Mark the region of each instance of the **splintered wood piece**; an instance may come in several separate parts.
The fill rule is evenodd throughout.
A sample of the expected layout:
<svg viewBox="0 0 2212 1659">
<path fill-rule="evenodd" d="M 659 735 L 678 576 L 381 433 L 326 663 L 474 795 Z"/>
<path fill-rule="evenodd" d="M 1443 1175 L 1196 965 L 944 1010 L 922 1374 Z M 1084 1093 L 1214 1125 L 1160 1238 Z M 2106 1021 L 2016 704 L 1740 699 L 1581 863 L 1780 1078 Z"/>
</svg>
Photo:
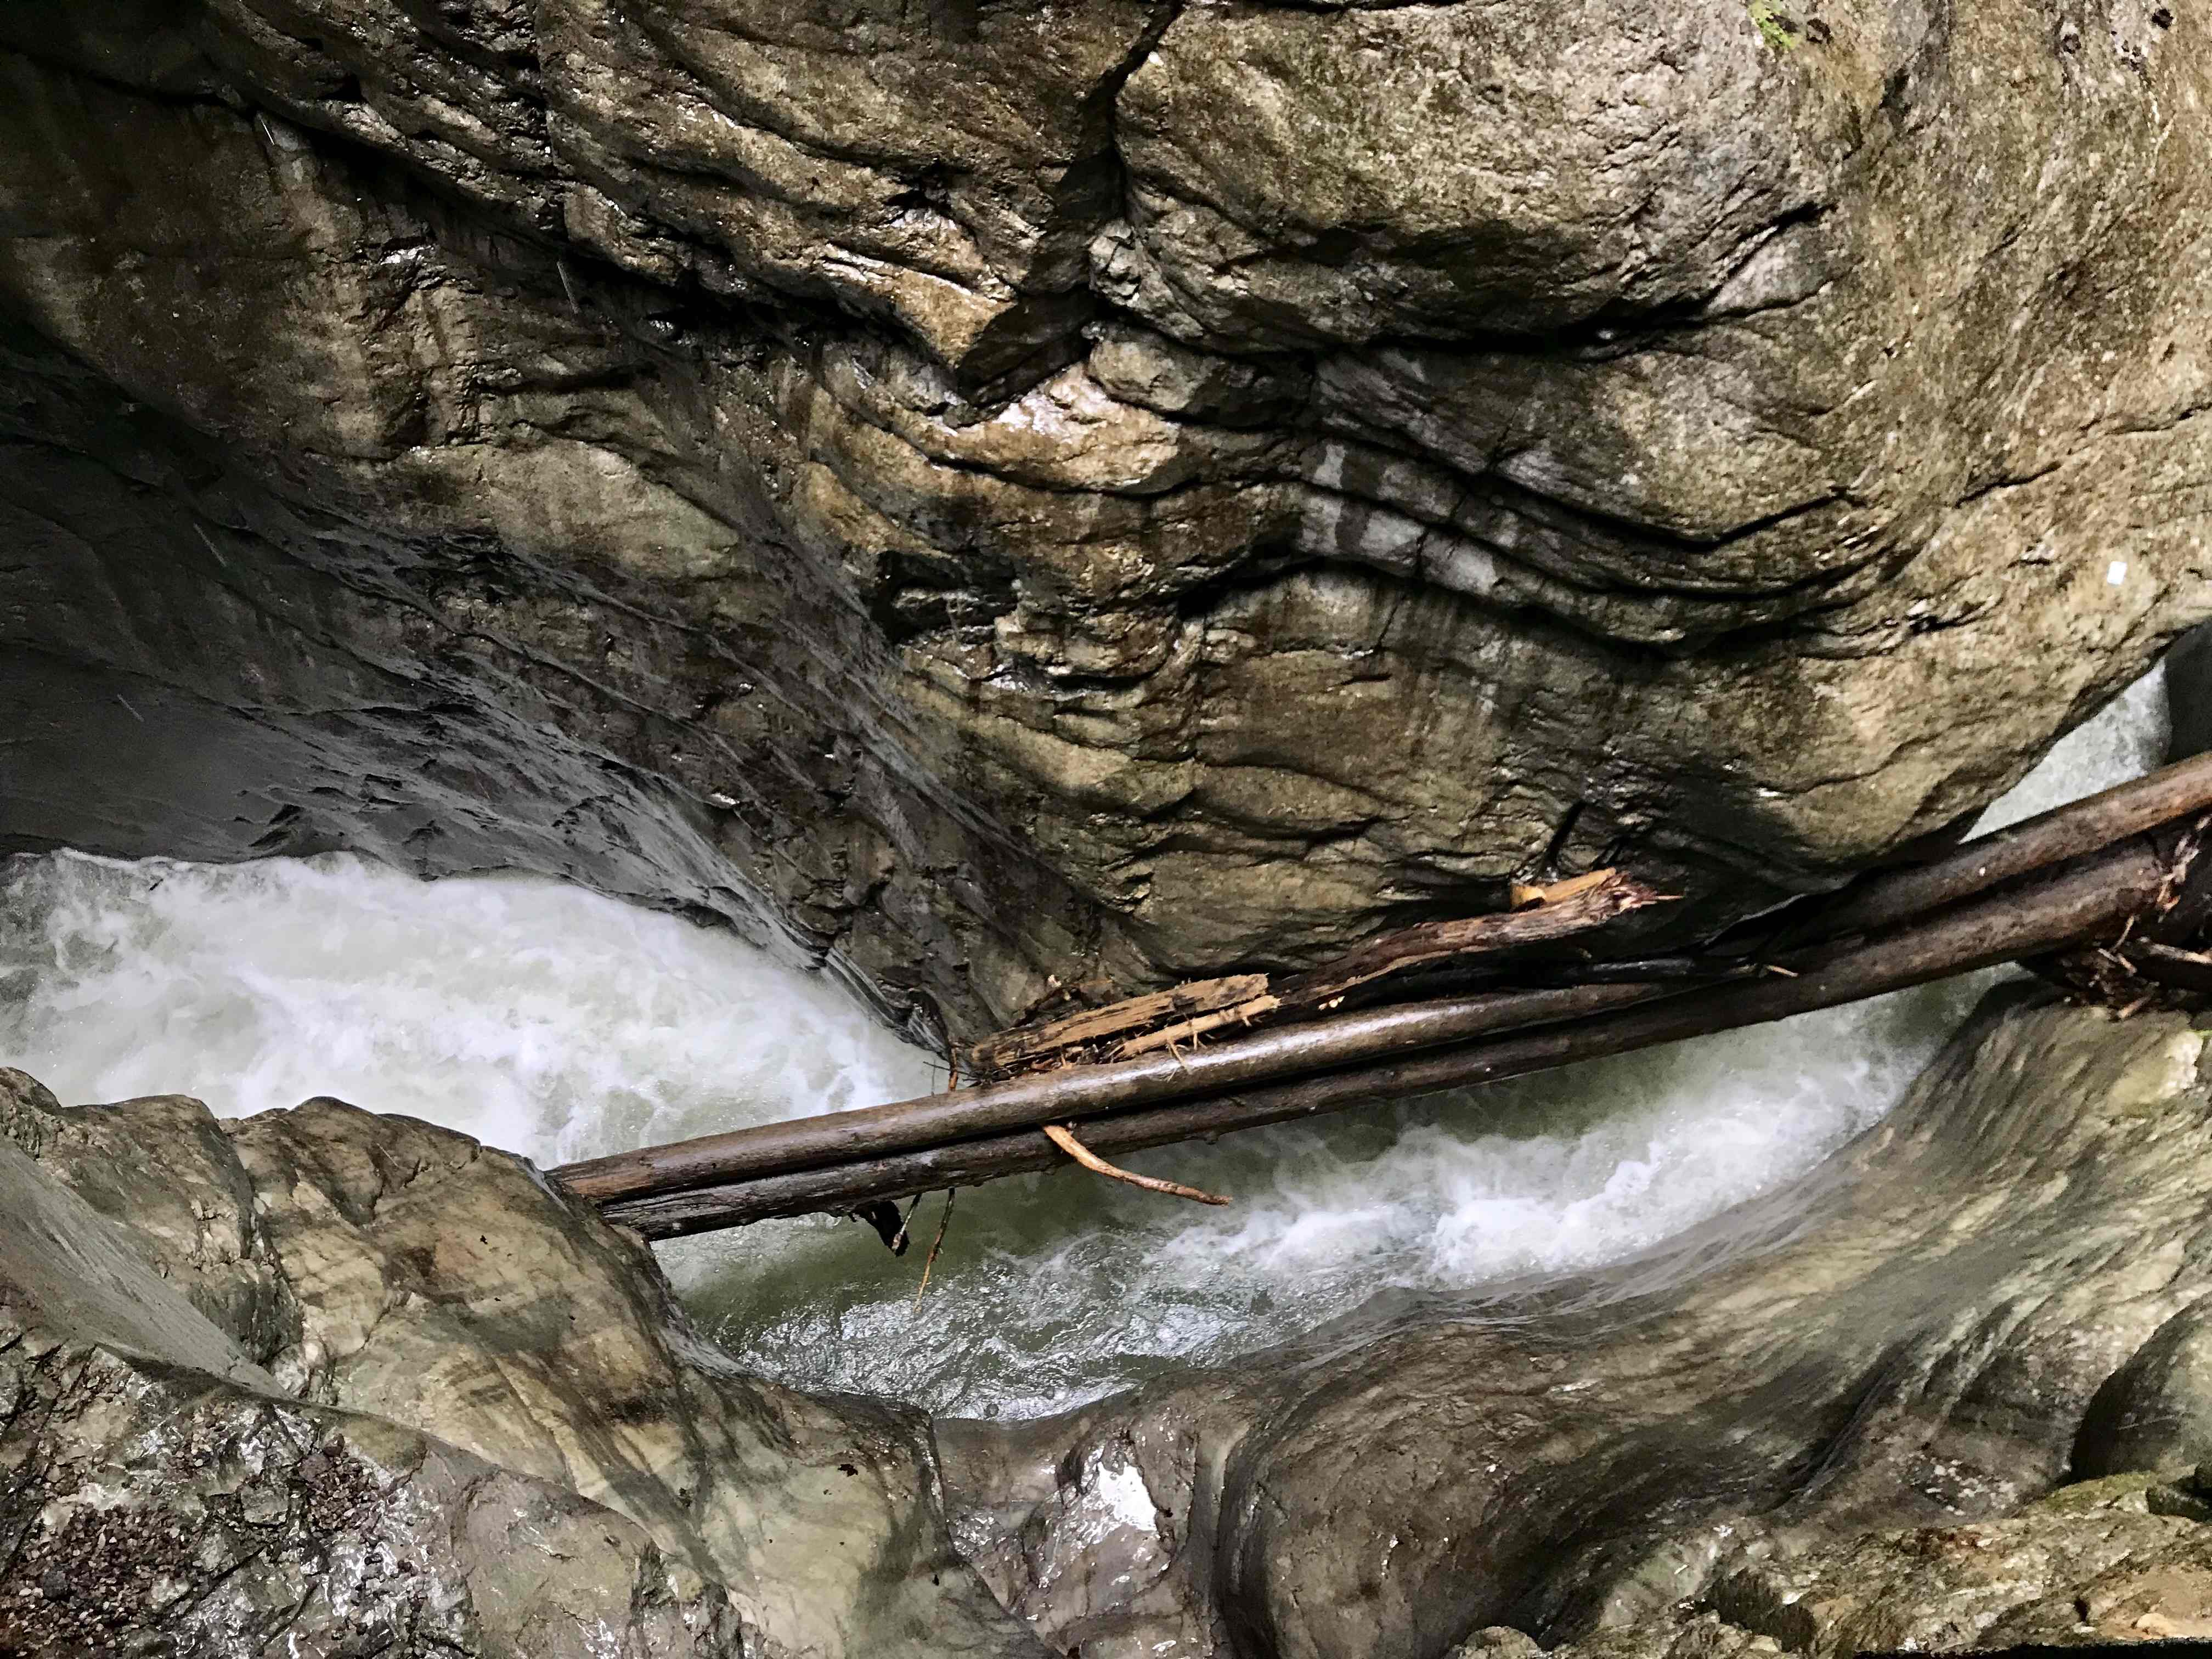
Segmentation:
<svg viewBox="0 0 2212 1659">
<path fill-rule="evenodd" d="M 1672 896 L 1661 894 L 1617 869 L 1605 869 L 1544 890 L 1562 894 L 1520 909 L 1420 924 L 1382 936 L 1334 963 L 1293 978 L 1273 988 L 1283 1010 L 1290 1012 L 1322 1008 L 1357 987 L 1404 969 L 1457 957 L 1559 939 L 1599 927 L 1621 915 L 1664 901 Z"/>
<path fill-rule="evenodd" d="M 1011 1030 L 981 1041 L 969 1049 L 971 1068 L 979 1073 L 1000 1072 L 1079 1046 L 1149 1029 L 1170 1018 L 1200 1014 L 1251 1000 L 1267 991 L 1267 976 L 1255 974 L 1194 981 L 1063 1017 L 1031 1029 Z"/>
<path fill-rule="evenodd" d="M 1557 903 L 1604 883 L 1617 872 L 1610 869 L 1601 869 L 1546 885 L 1532 885 L 1516 882 L 1510 884 L 1509 897 L 1510 907 L 1516 910 L 1532 903 Z"/>
<path fill-rule="evenodd" d="M 1277 998 L 1263 995 L 1237 1006 L 1200 1017 L 1124 1042 L 1116 1051 L 1116 1058 L 1126 1059 L 1164 1048 L 1171 1049 L 1213 1030 L 1230 1024 L 1247 1025 L 1276 1011 L 1280 1005 Z"/>
<path fill-rule="evenodd" d="M 1140 1176 L 1108 1163 L 1086 1148 L 1069 1129 L 1055 1123 L 1041 1126 L 1045 1135 L 1083 1167 L 1097 1174 L 1148 1190 L 1212 1206 L 1227 1206 L 1231 1199 L 1171 1182 Z"/>
</svg>

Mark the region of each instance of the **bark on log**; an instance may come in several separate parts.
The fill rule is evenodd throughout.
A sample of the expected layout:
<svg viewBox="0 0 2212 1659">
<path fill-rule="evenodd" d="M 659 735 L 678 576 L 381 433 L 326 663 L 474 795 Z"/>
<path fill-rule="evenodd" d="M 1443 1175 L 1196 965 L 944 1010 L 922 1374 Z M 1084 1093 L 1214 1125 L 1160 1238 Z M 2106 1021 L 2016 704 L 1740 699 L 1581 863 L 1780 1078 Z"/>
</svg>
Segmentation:
<svg viewBox="0 0 2212 1659">
<path fill-rule="evenodd" d="M 1825 900 L 1815 902 L 1782 933 L 1789 945 L 1856 934 L 1869 936 L 2067 859 L 2074 858 L 2212 808 L 2212 752 L 2192 757 L 1970 842 L 1928 863 L 1869 873 Z"/>
<path fill-rule="evenodd" d="M 1905 933 L 1825 955 L 1796 976 L 1741 982 L 1577 1020 L 1223 1096 L 1187 1100 L 1085 1121 L 1082 1139 L 1096 1153 L 1116 1153 L 1508 1078 L 1829 1007 L 2027 956 L 2076 946 L 2111 931 L 2159 896 L 2169 869 L 2147 837 L 2076 860 L 2058 873 L 1958 908 Z M 799 1215 L 1054 1167 L 1064 1156 L 1035 1129 L 605 1204 L 607 1218 L 655 1238 L 682 1236 L 767 1218 Z"/>
<path fill-rule="evenodd" d="M 1487 994 L 1404 1005 L 1347 1016 L 1323 1025 L 1291 1026 L 1179 1055 L 1160 1054 L 1115 1064 L 1073 1068 L 988 1086 L 742 1129 L 561 1166 L 550 1175 L 579 1195 L 603 1204 L 632 1195 L 836 1164 L 1006 1129 L 1084 1119 L 1164 1099 L 1221 1091 L 1298 1071 L 1317 1070 L 1610 1009 L 1680 988 L 1638 984 Z"/>
</svg>

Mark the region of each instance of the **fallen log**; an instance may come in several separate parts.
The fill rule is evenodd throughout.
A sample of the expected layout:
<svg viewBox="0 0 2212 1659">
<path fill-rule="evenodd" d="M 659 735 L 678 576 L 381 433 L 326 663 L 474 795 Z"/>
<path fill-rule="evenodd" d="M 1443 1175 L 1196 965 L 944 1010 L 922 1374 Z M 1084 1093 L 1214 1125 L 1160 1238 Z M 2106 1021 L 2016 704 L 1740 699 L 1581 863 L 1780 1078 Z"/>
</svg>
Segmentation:
<svg viewBox="0 0 2212 1659">
<path fill-rule="evenodd" d="M 996 1081 L 1023 1073 L 1133 1058 L 1158 1049 L 1176 1050 L 1224 1027 L 1304 1019 L 1334 1010 L 1349 992 L 1406 969 L 1565 939 L 1667 899 L 1620 870 L 1600 869 L 1547 887 L 1514 887 L 1514 909 L 1419 923 L 1382 935 L 1334 962 L 1273 985 L 1264 973 L 1194 981 L 1003 1031 L 969 1047 L 965 1068 L 973 1076 Z"/>
<path fill-rule="evenodd" d="M 561 1166 L 550 1173 L 579 1195 L 603 1204 L 650 1193 L 831 1164 L 1012 1128 L 1082 1119 L 1170 1098 L 1222 1091 L 1302 1071 L 1317 1070 L 1600 1012 L 1676 989 L 1676 986 L 1632 984 L 1486 994 L 1367 1011 L 1317 1024 L 1286 1027 L 1189 1054 L 1150 1056 L 1115 1064 L 1074 1067 L 990 1085 L 723 1133 Z"/>
<path fill-rule="evenodd" d="M 2089 854 L 2130 837 L 2212 809 L 2212 753 L 2199 755 L 1969 842 L 1926 863 L 1869 872 L 1825 899 L 1799 901 L 1778 933 L 1770 929 L 1769 948 L 1857 934 L 1869 936 L 2068 859 Z"/>
<path fill-rule="evenodd" d="M 574 1192 L 600 1203 L 876 1157 L 1049 1121 L 1074 1121 L 1161 1101 L 1231 1089 L 1590 1013 L 1744 972 L 1745 962 L 1715 958 L 1701 981 L 1694 957 L 1621 965 L 1623 982 L 1581 983 L 1570 989 L 1489 991 L 1353 1013 L 1232 1040 L 1207 1048 L 1106 1065 L 1075 1066 L 975 1089 L 724 1133 L 570 1164 L 552 1172 Z M 1930 864 L 1873 875 L 1789 929 L 1798 940 L 1844 939 L 1879 933 L 1925 910 L 1978 894 L 2063 858 L 2111 844 L 2123 824 L 2138 833 L 2212 805 L 2212 754 L 2178 764 L 1972 842 Z M 1225 994 L 1243 995 L 1251 985 L 1217 981 Z M 1590 963 L 1579 972 L 1602 975 L 1607 965 Z"/>
<path fill-rule="evenodd" d="M 1791 976 L 1732 982 L 1694 994 L 1650 995 L 1644 1005 L 1288 1081 L 1093 1118 L 1082 1124 L 1082 1140 L 1094 1154 L 1118 1153 L 1495 1080 L 1808 1012 L 2030 956 L 2075 947 L 2116 931 L 2166 892 L 2172 866 L 2147 836 L 2071 861 L 2057 871 L 1950 909 L 1908 931 L 1850 947 L 1809 952 Z M 855 1203 L 963 1185 L 1061 1165 L 1064 1154 L 1035 1127 L 1023 1133 L 989 1134 L 812 1168 L 634 1195 L 602 1205 L 607 1218 L 653 1238 L 673 1237 L 774 1218 L 848 1208 Z"/>
</svg>

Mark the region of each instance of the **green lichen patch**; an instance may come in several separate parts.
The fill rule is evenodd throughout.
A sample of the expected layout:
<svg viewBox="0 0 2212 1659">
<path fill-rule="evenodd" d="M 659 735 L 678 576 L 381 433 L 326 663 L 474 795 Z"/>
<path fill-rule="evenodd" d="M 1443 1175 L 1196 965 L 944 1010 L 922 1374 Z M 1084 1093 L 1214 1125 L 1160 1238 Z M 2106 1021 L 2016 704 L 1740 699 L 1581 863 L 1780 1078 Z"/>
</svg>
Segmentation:
<svg viewBox="0 0 2212 1659">
<path fill-rule="evenodd" d="M 1794 50 L 1802 43 L 1803 34 L 1798 24 L 1773 0 L 1747 0 L 1747 9 L 1752 21 L 1768 46 L 1778 53 Z"/>
</svg>

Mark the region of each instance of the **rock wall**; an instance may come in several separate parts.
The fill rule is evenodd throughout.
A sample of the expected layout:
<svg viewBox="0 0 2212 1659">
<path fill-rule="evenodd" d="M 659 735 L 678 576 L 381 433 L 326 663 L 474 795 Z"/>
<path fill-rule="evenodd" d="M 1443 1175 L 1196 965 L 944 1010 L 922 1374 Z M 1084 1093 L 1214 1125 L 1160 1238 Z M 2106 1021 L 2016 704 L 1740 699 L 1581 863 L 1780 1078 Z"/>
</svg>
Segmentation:
<svg viewBox="0 0 2212 1659">
<path fill-rule="evenodd" d="M 512 862 L 731 917 L 771 916 L 902 1009 L 921 1000 L 962 1031 L 1006 1020 L 1048 986 L 1306 961 L 1387 921 L 1498 902 L 1506 879 L 1615 858 L 1697 896 L 1676 926 L 1832 877 L 1971 812 L 2183 627 L 2210 612 L 2212 298 L 2185 273 L 2212 255 L 2212 47 L 2199 15 L 2148 0 L 2033 9 L 1894 0 L 1644 7 L 799 0 L 559 0 L 444 8 L 400 0 L 105 0 L 0 23 L 0 309 L 16 319 L 0 410 L 0 493 L 11 527 L 0 642 L 25 732 L 11 752 L 8 843 L 227 856 L 345 843 L 436 871 Z"/>
</svg>

